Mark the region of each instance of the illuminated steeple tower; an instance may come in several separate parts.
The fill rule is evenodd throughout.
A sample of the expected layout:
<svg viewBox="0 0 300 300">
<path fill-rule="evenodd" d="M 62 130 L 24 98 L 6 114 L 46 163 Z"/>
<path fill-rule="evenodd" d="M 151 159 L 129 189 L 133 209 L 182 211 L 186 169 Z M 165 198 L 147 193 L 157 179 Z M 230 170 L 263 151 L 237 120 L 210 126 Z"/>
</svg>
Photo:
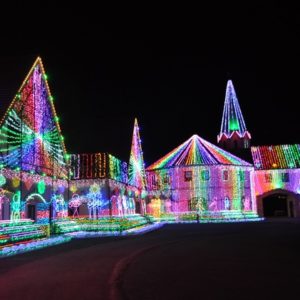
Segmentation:
<svg viewBox="0 0 300 300">
<path fill-rule="evenodd" d="M 226 91 L 224 107 L 222 119 L 221 129 L 217 139 L 219 146 L 236 154 L 240 154 L 244 150 L 250 148 L 250 144 L 251 136 L 246 127 L 245 123 L 239 104 L 233 84 L 231 80 L 228 80 L 226 88 Z"/>
</svg>

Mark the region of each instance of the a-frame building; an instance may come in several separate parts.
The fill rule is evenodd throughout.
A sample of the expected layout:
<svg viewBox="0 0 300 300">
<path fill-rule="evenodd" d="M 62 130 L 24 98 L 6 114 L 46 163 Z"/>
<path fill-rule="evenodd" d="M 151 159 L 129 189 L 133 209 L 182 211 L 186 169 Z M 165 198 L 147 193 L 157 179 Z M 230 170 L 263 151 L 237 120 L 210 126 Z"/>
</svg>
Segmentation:
<svg viewBox="0 0 300 300">
<path fill-rule="evenodd" d="M 25 78 L 18 91 L 5 113 L 0 123 L 0 176 L 5 179 L 1 185 L 2 193 L 8 201 L 10 206 L 3 207 L 0 218 L 16 220 L 24 218 L 32 219 L 38 223 L 47 224 L 54 218 L 66 215 L 68 178 L 68 158 L 55 109 L 53 103 L 53 98 L 51 94 L 41 58 L 38 57 Z"/>
</svg>

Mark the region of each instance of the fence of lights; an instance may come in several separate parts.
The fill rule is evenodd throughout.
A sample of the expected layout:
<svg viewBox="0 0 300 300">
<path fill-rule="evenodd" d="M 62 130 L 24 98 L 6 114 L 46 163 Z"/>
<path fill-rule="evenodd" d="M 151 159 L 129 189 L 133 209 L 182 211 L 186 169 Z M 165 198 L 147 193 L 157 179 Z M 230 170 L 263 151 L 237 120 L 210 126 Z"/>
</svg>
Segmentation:
<svg viewBox="0 0 300 300">
<path fill-rule="evenodd" d="M 110 235 L 118 235 L 128 230 L 134 230 L 142 227 L 149 224 L 149 219 L 143 216 L 139 215 L 128 215 L 126 216 L 103 216 L 98 219 L 93 219 L 86 217 L 81 216 L 75 219 L 71 223 L 70 221 L 58 220 L 55 223 L 56 233 L 72 233 L 72 236 L 77 236 L 78 235 L 73 233 L 77 232 L 82 233 L 82 231 L 89 232 L 100 233 L 95 236 L 101 235 L 107 233 Z"/>
<path fill-rule="evenodd" d="M 11 256 L 22 253 L 39 249 L 64 243 L 71 241 L 71 237 L 65 236 L 57 236 L 59 237 L 55 237 L 47 239 L 38 239 L 27 243 L 25 242 L 17 244 L 9 245 L 0 248 L 0 256 L 6 257 L 7 256 Z"/>
</svg>

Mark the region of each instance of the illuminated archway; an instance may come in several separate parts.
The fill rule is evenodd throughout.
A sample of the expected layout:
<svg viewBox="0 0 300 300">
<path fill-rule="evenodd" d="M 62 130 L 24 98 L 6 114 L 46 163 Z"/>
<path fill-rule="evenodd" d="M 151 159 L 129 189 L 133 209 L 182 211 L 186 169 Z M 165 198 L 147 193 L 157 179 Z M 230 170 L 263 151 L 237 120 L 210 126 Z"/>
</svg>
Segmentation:
<svg viewBox="0 0 300 300">
<path fill-rule="evenodd" d="M 10 217 L 10 198 L 12 197 L 12 193 L 3 189 L 0 186 L 0 220 L 8 220 Z"/>
<path fill-rule="evenodd" d="M 262 194 L 257 196 L 257 206 L 259 216 L 272 217 L 300 217 L 300 195 L 288 190 L 280 189 L 273 189 L 275 190 L 270 190 Z"/>
<path fill-rule="evenodd" d="M 39 219 L 44 219 L 42 218 L 48 219 L 49 217 L 48 203 L 47 202 L 43 196 L 37 193 L 33 193 L 28 196 L 25 200 L 26 204 L 25 208 L 25 212 L 26 218 L 36 221 Z M 42 208 L 40 204 L 40 203 L 43 203 Z"/>
<path fill-rule="evenodd" d="M 34 194 L 30 194 L 26 199 L 26 202 L 33 201 L 37 201 L 37 198 L 46 204 L 47 204 L 47 202 L 43 196 L 37 193 L 32 193 Z"/>
</svg>

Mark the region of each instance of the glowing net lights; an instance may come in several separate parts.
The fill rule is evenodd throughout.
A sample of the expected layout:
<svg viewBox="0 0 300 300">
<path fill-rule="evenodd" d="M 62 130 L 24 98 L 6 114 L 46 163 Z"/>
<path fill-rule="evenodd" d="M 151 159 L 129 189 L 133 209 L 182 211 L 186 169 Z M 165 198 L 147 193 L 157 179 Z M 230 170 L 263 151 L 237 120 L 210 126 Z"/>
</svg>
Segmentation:
<svg viewBox="0 0 300 300">
<path fill-rule="evenodd" d="M 178 166 L 207 165 L 217 165 L 222 164 L 227 165 L 250 166 L 252 165 L 222 149 L 216 146 L 201 138 L 197 135 L 193 135 L 192 137 L 169 153 L 165 156 L 147 168 L 147 171 L 152 170 L 163 168 L 168 168 Z"/>
<path fill-rule="evenodd" d="M 91 153 L 89 154 L 72 154 L 71 157 L 72 179 L 87 179 L 110 178 L 122 182 L 127 183 L 127 163 L 123 162 L 119 159 L 110 154 L 106 153 Z"/>
<path fill-rule="evenodd" d="M 254 164 L 256 170 L 254 175 L 255 185 L 255 191 L 256 195 L 261 195 L 272 190 L 284 190 L 293 192 L 299 194 L 300 188 L 299 190 L 300 175 L 299 171 L 300 165 L 300 145 L 296 144 L 292 145 L 285 145 L 263 146 L 251 147 L 251 151 Z"/>
<path fill-rule="evenodd" d="M 6 112 L 0 124 L 0 164 L 4 166 L 13 169 L 20 168 L 25 171 L 34 171 L 40 173 L 44 173 L 50 176 L 56 176 L 60 178 L 66 178 L 67 174 L 65 156 L 65 148 L 54 106 L 51 100 L 51 96 L 48 84 L 46 80 L 44 71 L 41 59 L 38 57 L 24 81 L 19 91 Z"/>
<path fill-rule="evenodd" d="M 132 143 L 129 163 L 128 174 L 129 174 L 128 183 L 140 189 L 144 190 L 146 187 L 146 180 L 144 164 L 143 155 L 140 137 L 138 123 L 136 118 L 134 122 L 134 127 L 132 139 Z"/>
<path fill-rule="evenodd" d="M 5 185 L 6 181 L 6 179 L 4 175 L 0 173 L 0 187 L 4 185 Z"/>
<path fill-rule="evenodd" d="M 294 145 L 283 145 L 267 146 L 251 147 L 251 151 L 255 169 L 259 170 L 278 169 L 285 169 L 300 168 L 300 147 L 299 143 Z"/>
<path fill-rule="evenodd" d="M 247 131 L 243 116 L 242 114 L 233 84 L 231 80 L 227 81 L 225 100 L 221 128 L 220 133 L 218 136 L 218 142 L 223 138 L 229 138 L 235 133 L 237 133 L 239 137 L 247 137 L 251 139 L 251 134 Z"/>
<path fill-rule="evenodd" d="M 153 198 L 147 210 L 151 213 L 156 215 L 167 213 L 201 212 L 201 219 L 204 212 L 209 218 L 213 217 L 211 213 L 223 214 L 229 212 L 232 219 L 232 213 L 239 214 L 242 218 L 246 212 L 256 212 L 255 195 L 253 188 L 253 166 L 249 163 L 210 143 L 194 134 L 192 137 L 146 169 L 149 195 Z"/>
</svg>

